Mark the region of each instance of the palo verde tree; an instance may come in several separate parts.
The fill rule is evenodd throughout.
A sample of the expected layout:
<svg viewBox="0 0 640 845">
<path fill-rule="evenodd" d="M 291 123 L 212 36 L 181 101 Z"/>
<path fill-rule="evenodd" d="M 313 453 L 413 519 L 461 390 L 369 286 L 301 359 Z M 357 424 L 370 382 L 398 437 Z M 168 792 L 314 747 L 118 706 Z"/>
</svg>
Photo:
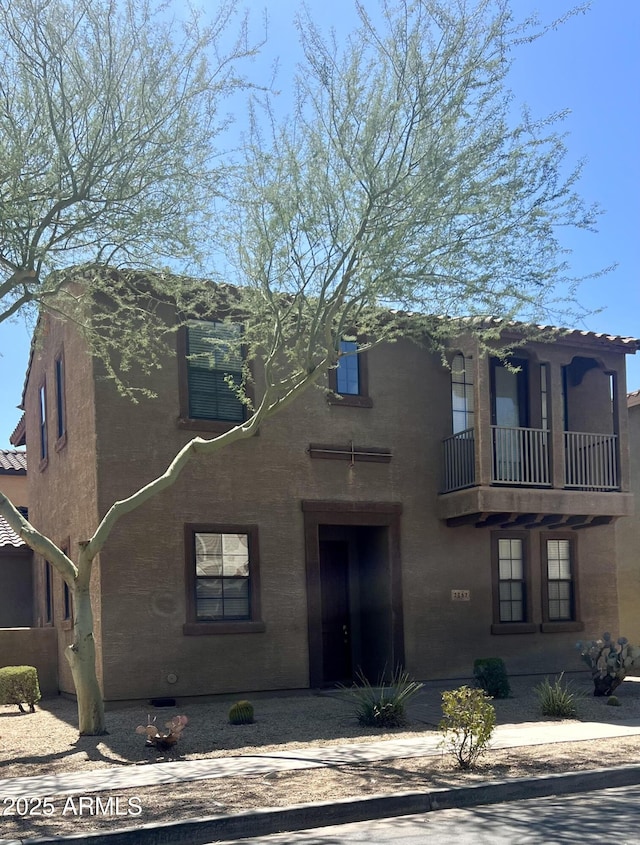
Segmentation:
<svg viewBox="0 0 640 845">
<path fill-rule="evenodd" d="M 297 20 L 303 59 L 294 82 L 292 115 L 282 119 L 268 98 L 253 97 L 249 110 L 250 120 L 242 152 L 218 182 L 212 202 L 217 223 L 209 234 L 225 251 L 224 277 L 232 287 L 190 283 L 168 290 L 183 317 L 228 310 L 230 329 L 220 354 L 234 355 L 241 340 L 231 327 L 241 321 L 243 350 L 261 373 L 261 387 L 244 423 L 213 439 L 193 438 L 160 476 L 111 507 L 72 560 L 36 530 L 1 496 L 0 511 L 24 541 L 54 564 L 74 592 L 74 640 L 69 655 L 77 691 L 81 733 L 103 732 L 104 716 L 96 674 L 89 588 L 92 564 L 120 519 L 174 483 L 192 456 L 212 453 L 254 433 L 260 424 L 321 380 L 338 359 L 341 337 L 358 339 L 361 349 L 411 331 L 441 348 L 462 314 L 527 319 L 549 318 L 557 295 L 571 303 L 573 287 L 557 232 L 562 225 L 592 229 L 597 211 L 586 206 L 575 191 L 579 170 L 565 171 L 565 146 L 549 120 L 535 122 L 526 115 L 514 125 L 506 82 L 513 46 L 541 34 L 533 22 L 514 23 L 506 0 L 402 0 L 396 7 L 383 2 L 374 20 L 359 2 L 360 26 L 342 43 L 333 35 L 325 39 L 306 14 Z M 481 320 L 469 323 L 485 345 L 496 340 Z M 244 386 L 230 381 L 230 387 L 245 397 Z M 415 312 L 410 317 L 396 315 L 398 309 Z M 144 295 L 155 287 L 150 275 Z"/>
</svg>

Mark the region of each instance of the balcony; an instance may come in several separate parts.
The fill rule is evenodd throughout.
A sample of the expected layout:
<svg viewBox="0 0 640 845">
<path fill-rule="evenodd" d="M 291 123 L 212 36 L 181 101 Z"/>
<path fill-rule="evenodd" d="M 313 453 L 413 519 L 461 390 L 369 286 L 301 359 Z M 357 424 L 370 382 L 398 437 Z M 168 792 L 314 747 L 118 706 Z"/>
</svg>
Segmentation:
<svg viewBox="0 0 640 845">
<path fill-rule="evenodd" d="M 539 429 L 495 426 L 491 427 L 492 437 L 491 484 L 543 487 L 551 487 L 549 443 L 550 431 Z M 564 432 L 564 487 L 583 490 L 606 491 L 619 489 L 616 446 L 617 436 L 613 435 L 576 432 Z M 444 483 L 442 492 L 446 493 L 476 485 L 476 479 L 474 429 L 467 429 L 444 440 Z"/>
<path fill-rule="evenodd" d="M 486 480 L 479 478 L 481 462 L 474 429 L 470 428 L 446 438 L 443 443 L 444 472 L 442 494 L 439 499 L 440 516 L 450 524 L 496 524 L 505 527 L 513 525 L 533 527 L 538 525 L 582 527 L 610 522 L 613 518 L 630 513 L 632 505 L 630 494 L 620 492 L 620 483 L 617 435 L 563 431 L 560 461 L 554 488 L 552 432 L 545 429 L 490 425 L 490 450 Z"/>
</svg>

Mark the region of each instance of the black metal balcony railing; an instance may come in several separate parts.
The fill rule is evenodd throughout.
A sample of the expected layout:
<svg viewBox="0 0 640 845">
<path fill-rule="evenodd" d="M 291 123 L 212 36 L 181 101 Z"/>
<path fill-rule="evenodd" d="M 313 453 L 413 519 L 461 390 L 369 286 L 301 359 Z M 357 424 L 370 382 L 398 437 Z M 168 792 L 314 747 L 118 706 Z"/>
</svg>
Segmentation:
<svg viewBox="0 0 640 845">
<path fill-rule="evenodd" d="M 492 426 L 492 483 L 537 486 L 549 486 L 550 482 L 548 444 L 548 434 L 547 430 L 518 427 Z"/>
<path fill-rule="evenodd" d="M 616 454 L 617 450 L 617 436 L 612 434 L 599 434 L 575 432 L 565 432 L 565 487 L 604 491 L 618 489 L 619 485 Z"/>
<path fill-rule="evenodd" d="M 551 486 L 550 465 L 549 430 L 515 427 L 491 426 L 492 436 L 492 455 L 491 484 L 547 487 Z M 616 435 L 573 432 L 564 432 L 564 488 L 606 491 L 619 489 Z M 450 492 L 476 485 L 474 429 L 466 429 L 445 439 L 443 444 L 444 466 L 444 481 L 443 492 Z"/>
<path fill-rule="evenodd" d="M 471 486 L 475 483 L 475 461 L 474 428 L 469 428 L 446 438 L 443 443 L 444 451 L 444 492 L 449 492 Z"/>
</svg>

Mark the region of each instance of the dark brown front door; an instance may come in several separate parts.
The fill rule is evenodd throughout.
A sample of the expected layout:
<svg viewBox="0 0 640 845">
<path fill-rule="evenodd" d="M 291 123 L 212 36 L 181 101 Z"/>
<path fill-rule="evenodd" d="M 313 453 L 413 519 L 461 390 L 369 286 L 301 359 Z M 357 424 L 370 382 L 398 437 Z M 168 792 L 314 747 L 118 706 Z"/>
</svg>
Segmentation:
<svg viewBox="0 0 640 845">
<path fill-rule="evenodd" d="M 349 595 L 349 542 L 340 540 L 322 540 L 319 544 L 321 587 L 322 629 L 323 679 L 325 683 L 349 682 L 352 676 L 352 664 Z"/>
</svg>

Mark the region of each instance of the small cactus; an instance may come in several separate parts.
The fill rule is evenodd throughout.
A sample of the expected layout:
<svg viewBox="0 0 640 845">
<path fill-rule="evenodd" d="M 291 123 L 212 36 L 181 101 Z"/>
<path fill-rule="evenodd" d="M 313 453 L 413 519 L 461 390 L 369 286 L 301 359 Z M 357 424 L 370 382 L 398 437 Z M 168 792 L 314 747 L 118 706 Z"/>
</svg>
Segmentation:
<svg viewBox="0 0 640 845">
<path fill-rule="evenodd" d="M 608 697 L 607 704 L 611 706 L 620 706 L 620 704 L 619 700 L 616 695 L 612 695 Z"/>
<path fill-rule="evenodd" d="M 249 701 L 244 700 L 234 703 L 230 708 L 228 716 L 230 724 L 234 725 L 251 724 L 254 720 L 254 711 L 253 706 Z"/>
<path fill-rule="evenodd" d="M 161 750 L 167 751 L 173 747 L 179 740 L 188 721 L 187 717 L 183 715 L 175 716 L 169 721 L 165 723 L 165 727 L 169 730 L 163 733 L 159 731 L 155 723 L 156 717 L 152 719 L 148 715 L 148 724 L 145 726 L 139 725 L 136 729 L 136 733 L 147 736 L 146 743 L 147 746 L 154 746 Z"/>
</svg>

